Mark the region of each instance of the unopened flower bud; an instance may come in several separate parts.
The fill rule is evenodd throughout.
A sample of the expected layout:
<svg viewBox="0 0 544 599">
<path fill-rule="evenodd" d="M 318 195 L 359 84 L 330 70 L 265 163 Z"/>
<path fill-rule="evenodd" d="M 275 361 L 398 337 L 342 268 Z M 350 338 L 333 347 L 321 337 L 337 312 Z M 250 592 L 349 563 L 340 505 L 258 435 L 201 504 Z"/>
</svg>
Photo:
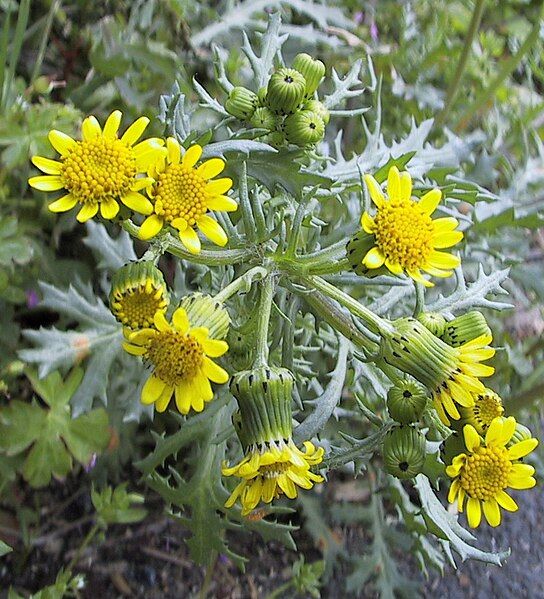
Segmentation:
<svg viewBox="0 0 544 599">
<path fill-rule="evenodd" d="M 292 410 L 291 406 L 293 385 L 293 377 L 288 369 L 265 366 L 237 373 L 231 378 L 230 389 L 238 403 L 245 437 L 250 445 L 259 444 L 291 438 L 292 430 Z"/>
<path fill-rule="evenodd" d="M 458 317 L 447 323 L 442 338 L 450 346 L 457 347 L 482 335 L 490 335 L 491 331 L 484 316 L 479 311 L 470 311 Z"/>
<path fill-rule="evenodd" d="M 325 65 L 320 60 L 316 60 L 306 53 L 300 53 L 295 58 L 292 66 L 303 75 L 306 81 L 306 96 L 309 97 L 317 90 L 325 74 Z"/>
<path fill-rule="evenodd" d="M 229 114 L 241 120 L 249 120 L 252 116 L 258 103 L 258 98 L 256 94 L 250 90 L 243 87 L 233 87 L 225 104 L 225 108 Z"/>
<path fill-rule="evenodd" d="M 257 107 L 250 120 L 250 122 L 253 127 L 266 129 L 270 131 L 275 131 L 277 124 L 278 117 L 267 107 Z"/>
<path fill-rule="evenodd" d="M 302 110 L 286 118 L 284 124 L 284 130 L 287 141 L 292 144 L 300 146 L 304 146 L 317 143 L 323 139 L 325 130 L 324 122 L 318 114 L 314 112 L 306 110 Z"/>
<path fill-rule="evenodd" d="M 268 84 L 267 93 L 267 102 L 269 107 L 278 114 L 283 115 L 287 115 L 293 113 L 300 105 L 304 97 L 306 85 L 306 81 L 303 75 L 297 70 L 288 68 L 281 68 L 271 76 Z"/>
<path fill-rule="evenodd" d="M 410 424 L 419 420 L 427 403 L 427 392 L 424 386 L 414 381 L 404 380 L 397 383 L 389 389 L 387 396 L 387 406 L 390 417 L 402 424 Z"/>
<path fill-rule="evenodd" d="M 132 262 L 125 265 L 113 275 L 109 299 L 110 309 L 115 318 L 126 327 L 133 330 L 154 327 L 154 317 L 157 312 L 166 312 L 169 302 L 169 296 L 162 272 L 151 262 L 143 261 L 141 262 Z"/>
<path fill-rule="evenodd" d="M 386 434 L 383 445 L 382 451 L 385 470 L 390 474 L 400 479 L 406 479 L 413 478 L 422 471 L 426 456 L 424 435 L 411 426 L 400 426 L 394 428 Z"/>
<path fill-rule="evenodd" d="M 225 307 L 211 296 L 198 292 L 185 296 L 181 299 L 180 306 L 185 309 L 193 327 L 207 327 L 210 338 L 222 340 L 225 339 L 229 330 L 230 322 L 230 317 Z"/>
<path fill-rule="evenodd" d="M 325 125 L 329 124 L 330 118 L 330 113 L 323 103 L 318 100 L 312 99 L 303 104 L 303 110 L 309 110 L 319 115 L 322 119 Z"/>
<path fill-rule="evenodd" d="M 423 312 L 418 315 L 417 319 L 434 335 L 440 338 L 444 332 L 446 325 L 446 320 L 442 314 L 435 312 Z"/>
</svg>

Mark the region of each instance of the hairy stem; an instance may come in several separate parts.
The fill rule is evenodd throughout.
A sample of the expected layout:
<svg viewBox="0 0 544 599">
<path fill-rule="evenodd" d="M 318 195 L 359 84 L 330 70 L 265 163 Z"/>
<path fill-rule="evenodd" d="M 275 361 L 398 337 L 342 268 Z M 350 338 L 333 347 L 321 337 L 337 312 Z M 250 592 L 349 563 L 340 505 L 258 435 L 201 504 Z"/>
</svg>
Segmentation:
<svg viewBox="0 0 544 599">
<path fill-rule="evenodd" d="M 266 366 L 268 362 L 269 349 L 268 344 L 268 333 L 270 317 L 273 299 L 275 291 L 275 282 L 273 277 L 269 274 L 261 284 L 261 294 L 258 308 L 257 333 L 257 342 L 254 367 L 259 367 Z"/>
<path fill-rule="evenodd" d="M 219 292 L 214 299 L 222 303 L 224 302 L 242 289 L 247 292 L 250 288 L 254 280 L 264 278 L 268 273 L 267 269 L 260 266 L 256 266 L 245 273 L 233 281 Z"/>
</svg>

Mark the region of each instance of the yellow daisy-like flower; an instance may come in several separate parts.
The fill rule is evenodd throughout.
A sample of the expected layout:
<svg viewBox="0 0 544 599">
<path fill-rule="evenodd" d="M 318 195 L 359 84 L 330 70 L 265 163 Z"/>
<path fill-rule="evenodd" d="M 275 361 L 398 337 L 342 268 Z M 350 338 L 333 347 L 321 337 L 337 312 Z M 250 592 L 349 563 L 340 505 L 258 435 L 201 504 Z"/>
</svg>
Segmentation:
<svg viewBox="0 0 544 599">
<path fill-rule="evenodd" d="M 48 205 L 51 212 L 65 212 L 79 204 L 81 207 L 77 215 L 78 222 L 84 222 L 95 216 L 100 208 L 101 217 L 112 220 L 119 211 L 119 201 L 136 212 L 147 215 L 152 213 L 152 203 L 139 192 L 146 189 L 153 183 L 153 178 L 144 175 L 152 164 L 165 152 L 163 139 L 153 138 L 136 143 L 142 135 L 149 122 L 148 118 L 140 117 L 118 138 L 118 132 L 122 116 L 121 111 L 113 111 L 102 128 L 94 116 L 87 117 L 82 124 L 82 141 L 77 141 L 57 130 L 49 131 L 49 142 L 60 155 L 58 161 L 35 155 L 32 159 L 33 164 L 45 174 L 29 178 L 29 184 L 36 189 L 43 191 L 67 190 L 67 194 Z"/>
<path fill-rule="evenodd" d="M 433 404 L 442 422 L 447 425 L 451 424 L 448 416 L 455 420 L 459 420 L 461 416 L 456 404 L 464 408 L 472 408 L 475 404 L 475 396 L 484 393 L 486 388 L 479 378 L 491 376 L 494 372 L 494 367 L 479 363 L 494 357 L 495 349 L 488 346 L 492 340 L 491 335 L 483 335 L 455 349 L 457 365 L 441 383 L 431 390 Z"/>
<path fill-rule="evenodd" d="M 230 375 L 210 358 L 222 356 L 228 349 L 227 342 L 209 338 L 208 329 L 204 327 L 191 327 L 187 313 L 184 308 L 178 308 L 173 315 L 171 324 L 167 322 L 163 312 L 157 312 L 154 317 L 155 328 L 148 328 L 128 334 L 128 341 L 123 343 L 124 349 L 130 354 L 143 357 L 153 368 L 153 372 L 142 389 L 141 401 L 145 404 L 155 403 L 158 412 L 163 412 L 167 407 L 174 393 L 177 408 L 182 414 L 186 414 L 192 409 L 200 413 L 206 403 L 213 399 L 213 392 L 210 381 L 220 384 L 226 383 Z"/>
<path fill-rule="evenodd" d="M 268 503 L 283 494 L 292 499 L 297 498 L 298 488 L 311 489 L 315 483 L 323 482 L 323 477 L 312 472 L 309 468 L 322 462 L 324 451 L 322 447 L 317 448 L 309 441 L 304 442 L 305 452 L 299 450 L 291 439 L 289 440 L 271 441 L 248 448 L 247 454 L 237 465 L 230 467 L 224 464 L 222 470 L 223 476 L 235 476 L 243 479 L 236 487 L 225 504 L 227 508 L 232 507 L 239 498 L 242 506 L 242 515 L 248 515 L 261 501 Z"/>
<path fill-rule="evenodd" d="M 469 407 L 461 407 L 460 411 L 462 418 L 466 423 L 470 424 L 476 429 L 479 434 L 485 434 L 489 426 L 494 419 L 503 415 L 504 410 L 500 396 L 490 389 L 486 388 L 483 392 L 474 394 L 474 405 Z"/>
<path fill-rule="evenodd" d="M 174 138 L 167 138 L 167 157 L 158 161 L 148 172 L 157 181 L 148 192 L 153 202 L 153 213 L 145 219 L 140 229 L 140 238 L 146 240 L 158 234 L 165 224 L 169 225 L 177 229 L 182 243 L 191 253 L 198 254 L 202 248 L 196 229 L 200 230 L 206 237 L 219 246 L 225 246 L 228 240 L 227 236 L 220 224 L 208 215 L 207 211 L 235 211 L 238 206 L 233 199 L 225 195 L 232 186 L 232 180 L 228 178 L 212 179 L 221 173 L 226 165 L 221 158 L 213 158 L 196 167 L 202 153 L 202 148 L 198 145 L 191 146 L 182 156 L 180 144 Z"/>
<path fill-rule="evenodd" d="M 460 261 L 458 257 L 437 250 L 451 247 L 462 239 L 463 233 L 455 230 L 459 223 L 454 217 L 446 217 L 433 220 L 431 216 L 440 202 L 442 195 L 440 189 L 434 189 L 423 195 L 419 201 L 412 198 L 412 179 L 408 172 L 399 173 L 397 167 L 391 167 L 388 174 L 387 191 L 388 198 L 385 197 L 379 184 L 372 175 L 366 175 L 365 179 L 371 198 L 377 209 L 374 218 L 365 210 L 360 221 L 364 231 L 375 237 L 375 245 L 365 254 L 362 264 L 369 269 L 377 269 L 384 265 L 395 275 L 406 273 L 414 280 L 426 286 L 434 285 L 423 277 L 422 270 L 434 276 L 445 277 L 452 275 L 451 270 L 459 265 Z"/>
<path fill-rule="evenodd" d="M 538 439 L 530 438 L 507 446 L 512 438 L 516 427 L 516 420 L 511 417 L 505 419 L 500 417 L 493 420 L 488 429 L 483 441 L 473 426 L 466 424 L 463 430 L 465 444 L 467 451 L 456 456 L 446 470 L 447 475 L 454 479 L 451 485 L 448 497 L 450 503 L 457 501 L 458 511 L 462 512 L 465 506 L 469 527 L 477 528 L 481 522 L 482 512 L 490 526 L 497 527 L 501 521 L 500 507 L 508 511 L 517 511 L 518 505 L 506 491 L 507 487 L 516 490 L 530 489 L 537 483 L 534 477 L 535 469 L 531 466 L 517 461 L 532 452 L 538 444 Z"/>
</svg>

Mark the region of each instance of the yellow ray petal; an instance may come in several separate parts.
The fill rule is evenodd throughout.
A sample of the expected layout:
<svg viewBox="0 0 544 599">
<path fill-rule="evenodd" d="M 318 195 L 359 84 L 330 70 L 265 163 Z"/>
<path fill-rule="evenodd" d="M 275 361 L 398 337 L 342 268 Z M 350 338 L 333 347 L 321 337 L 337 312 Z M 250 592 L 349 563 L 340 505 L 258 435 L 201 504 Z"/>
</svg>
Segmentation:
<svg viewBox="0 0 544 599">
<path fill-rule="evenodd" d="M 192 406 L 192 402 L 190 389 L 188 383 L 184 382 L 175 386 L 175 398 L 176 406 L 178 410 L 181 414 L 188 414 Z"/>
<path fill-rule="evenodd" d="M 452 217 L 442 217 L 432 221 L 433 227 L 433 231 L 435 235 L 442 233 L 447 233 L 452 231 L 458 226 L 459 222 L 456 218 Z"/>
<path fill-rule="evenodd" d="M 207 339 L 200 341 L 206 354 L 208 356 L 213 358 L 221 356 L 228 351 L 228 345 L 225 341 L 213 339 Z"/>
<path fill-rule="evenodd" d="M 171 164 L 179 164 L 181 159 L 181 151 L 180 146 L 176 139 L 172 137 L 168 137 L 166 141 L 166 145 L 168 154 L 168 159 Z"/>
<path fill-rule="evenodd" d="M 171 386 L 165 385 L 164 391 L 162 393 L 155 403 L 155 408 L 157 412 L 161 413 L 165 411 L 169 404 L 174 390 Z"/>
<path fill-rule="evenodd" d="M 432 189 L 421 197 L 419 204 L 420 209 L 426 214 L 431 215 L 436 209 L 442 197 L 442 193 L 440 189 Z"/>
<path fill-rule="evenodd" d="M 101 126 L 96 118 L 92 115 L 84 119 L 81 126 L 82 138 L 85 140 L 90 140 L 101 136 L 102 132 Z"/>
<path fill-rule="evenodd" d="M 164 390 L 166 383 L 154 375 L 151 375 L 147 380 L 142 389 L 141 400 L 143 404 L 148 405 L 155 402 L 160 396 Z"/>
<path fill-rule="evenodd" d="M 389 270 L 391 272 L 396 275 L 400 275 L 403 273 L 403 269 L 401 265 L 397 263 L 392 263 L 388 257 L 385 261 L 385 265 Z"/>
<path fill-rule="evenodd" d="M 525 490 L 533 488 L 536 484 L 536 479 L 533 477 L 518 478 L 513 475 L 509 475 L 508 480 L 508 486 L 515 490 Z"/>
<path fill-rule="evenodd" d="M 363 264 L 370 269 L 375 269 L 380 267 L 384 264 L 385 260 L 385 256 L 380 248 L 375 246 L 368 251 L 363 260 Z"/>
<path fill-rule="evenodd" d="M 116 139 L 122 117 L 122 113 L 118 110 L 114 110 L 108 117 L 104 126 L 103 134 L 104 138 L 109 139 Z"/>
<path fill-rule="evenodd" d="M 158 331 L 163 332 L 172 331 L 171 327 L 162 311 L 160 311 L 155 313 L 154 318 L 154 324 Z"/>
<path fill-rule="evenodd" d="M 85 204 L 77 214 L 76 218 L 81 224 L 92 218 L 97 214 L 98 210 L 98 203 L 92 204 Z"/>
<path fill-rule="evenodd" d="M 140 356 L 146 353 L 147 349 L 144 347 L 130 344 L 132 343 L 123 342 L 122 345 L 123 349 L 128 353 L 132 355 L 139 356 Z"/>
<path fill-rule="evenodd" d="M 153 177 L 144 177 L 135 179 L 131 187 L 131 191 L 137 192 L 142 190 L 147 189 L 153 185 L 154 181 Z"/>
<path fill-rule="evenodd" d="M 364 231 L 369 234 L 373 234 L 374 232 L 375 222 L 373 218 L 365 211 L 362 215 L 361 220 L 361 225 Z"/>
<path fill-rule="evenodd" d="M 55 150 L 62 156 L 66 156 L 73 149 L 77 142 L 69 136 L 62 132 L 57 130 L 51 130 L 48 135 L 48 139 Z"/>
<path fill-rule="evenodd" d="M 61 177 L 53 175 L 38 175 L 40 176 L 31 177 L 28 181 L 30 186 L 41 191 L 57 191 L 63 188 L 64 184 Z"/>
<path fill-rule="evenodd" d="M 496 496 L 496 500 L 499 505 L 504 509 L 511 512 L 514 512 L 518 510 L 518 506 L 516 502 L 504 491 L 500 491 Z"/>
<path fill-rule="evenodd" d="M 226 245 L 228 241 L 228 237 L 222 227 L 213 219 L 207 215 L 203 215 L 198 219 L 197 224 L 200 231 L 209 239 L 216 244 L 222 247 Z"/>
<path fill-rule="evenodd" d="M 403 200 L 410 200 L 412 192 L 412 180 L 410 175 L 406 170 L 400 174 L 400 198 Z"/>
<path fill-rule="evenodd" d="M 110 200 L 100 202 L 100 212 L 102 217 L 109 220 L 115 217 L 119 211 L 119 204 L 113 199 L 108 199 Z"/>
<path fill-rule="evenodd" d="M 437 268 L 446 269 L 452 269 L 457 267 L 460 263 L 460 258 L 444 252 L 433 250 L 430 254 L 428 260 L 429 265 Z"/>
<path fill-rule="evenodd" d="M 477 432 L 472 425 L 468 424 L 463 427 L 463 434 L 466 447 L 468 451 L 473 452 L 480 447 L 481 439 Z"/>
<path fill-rule="evenodd" d="M 211 198 L 206 201 L 206 205 L 209 210 L 218 211 L 233 212 L 238 209 L 238 203 L 233 199 L 227 196 L 223 195 L 219 195 Z"/>
<path fill-rule="evenodd" d="M 193 168 L 196 164 L 200 158 L 202 154 L 202 148 L 199 144 L 195 144 L 190 147 L 184 154 L 182 161 L 183 166 L 189 169 Z"/>
<path fill-rule="evenodd" d="M 132 210 L 143 215 L 148 215 L 152 214 L 153 210 L 153 205 L 146 197 L 139 193 L 135 191 L 130 191 L 120 198 L 123 204 Z"/>
<path fill-rule="evenodd" d="M 179 230 L 179 236 L 180 240 L 188 251 L 193 254 L 198 254 L 201 250 L 201 244 L 197 234 L 195 230 L 191 227 L 188 227 L 184 230 Z"/>
<path fill-rule="evenodd" d="M 483 502 L 483 510 L 485 517 L 487 521 L 490 526 L 495 527 L 499 525 L 501 521 L 501 516 L 499 506 L 495 499 L 490 499 Z"/>
<path fill-rule="evenodd" d="M 391 201 L 392 200 L 397 201 L 401 199 L 401 191 L 400 174 L 398 169 L 395 165 L 389 169 L 387 184 L 387 193 Z"/>
<path fill-rule="evenodd" d="M 49 175 L 59 175 L 61 171 L 62 165 L 60 162 L 39 156 L 33 156 L 31 160 L 34 165 L 43 172 Z"/>
<path fill-rule="evenodd" d="M 189 323 L 189 319 L 187 313 L 185 309 L 181 307 L 177 308 L 172 316 L 172 321 L 175 328 L 179 333 L 185 334 L 188 332 L 190 324 Z"/>
<path fill-rule="evenodd" d="M 373 176 L 369 175 L 365 175 L 364 180 L 368 188 L 369 193 L 372 200 L 378 209 L 382 206 L 385 200 L 383 193 L 379 184 Z"/>
<path fill-rule="evenodd" d="M 153 237 L 159 233 L 163 226 L 163 222 L 162 218 L 154 214 L 147 217 L 142 224 L 139 231 L 139 238 L 143 240 L 149 239 Z"/>
<path fill-rule="evenodd" d="M 448 248 L 455 245 L 463 239 L 463 233 L 459 231 L 451 231 L 453 232 L 435 234 L 433 242 L 433 247 L 439 249 L 444 248 Z"/>
<path fill-rule="evenodd" d="M 121 141 L 130 146 L 134 145 L 144 132 L 148 125 L 150 121 L 147 117 L 139 117 L 134 123 L 130 125 L 121 137 Z"/>
<path fill-rule="evenodd" d="M 206 186 L 206 192 L 211 196 L 220 195 L 226 193 L 231 188 L 233 183 L 231 178 L 221 178 L 211 181 L 209 181 Z"/>
<path fill-rule="evenodd" d="M 58 213 L 67 211 L 73 208 L 77 204 L 77 199 L 70 194 L 68 194 L 55 201 L 48 205 L 48 209 L 52 212 Z"/>
<path fill-rule="evenodd" d="M 204 373 L 211 381 L 219 384 L 223 384 L 227 382 L 229 378 L 229 376 L 227 372 L 213 361 L 206 357 L 204 358 L 202 368 Z"/>
<path fill-rule="evenodd" d="M 471 497 L 468 498 L 466 512 L 467 510 L 467 515 L 468 523 L 471 528 L 477 528 L 481 521 L 481 505 L 479 500 Z"/>
<path fill-rule="evenodd" d="M 225 167 L 225 163 L 222 159 L 218 158 L 213 158 L 208 160 L 199 166 L 197 170 L 197 174 L 206 180 L 211 179 L 217 176 L 223 171 Z"/>
<path fill-rule="evenodd" d="M 519 459 L 527 455 L 533 451 L 537 447 L 538 443 L 537 439 L 532 438 L 524 440 L 513 445 L 507 450 L 508 452 L 509 459 L 514 460 Z"/>
</svg>

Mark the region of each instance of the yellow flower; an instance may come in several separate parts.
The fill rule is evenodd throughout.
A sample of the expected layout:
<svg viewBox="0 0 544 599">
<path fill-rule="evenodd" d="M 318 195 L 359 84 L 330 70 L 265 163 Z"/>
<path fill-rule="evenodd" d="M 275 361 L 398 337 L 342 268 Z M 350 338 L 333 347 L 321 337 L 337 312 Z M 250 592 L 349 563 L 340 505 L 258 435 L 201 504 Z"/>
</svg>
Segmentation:
<svg viewBox="0 0 544 599">
<path fill-rule="evenodd" d="M 500 396 L 490 389 L 486 388 L 483 392 L 474 394 L 474 405 L 469 407 L 461 407 L 460 411 L 462 419 L 467 423 L 472 425 L 479 434 L 484 434 L 493 420 L 503 415 L 504 410 Z"/>
<path fill-rule="evenodd" d="M 459 223 L 454 217 L 446 217 L 433 220 L 431 216 L 437 207 L 442 195 L 440 189 L 434 189 L 428 192 L 418 201 L 412 199 L 412 179 L 408 172 L 399 173 L 397 167 L 391 167 L 388 176 L 386 199 L 378 182 L 370 175 L 364 176 L 372 200 L 377 208 L 376 214 L 373 218 L 366 210 L 361 217 L 362 230 L 375 237 L 375 245 L 365 254 L 362 264 L 369 269 L 378 269 L 384 265 L 394 274 L 399 275 L 405 272 L 414 280 L 426 286 L 434 285 L 423 277 L 422 270 L 434 276 L 445 277 L 452 275 L 451 270 L 459 265 L 460 261 L 458 257 L 437 250 L 450 247 L 461 241 L 463 233 L 455 230 Z"/>
<path fill-rule="evenodd" d="M 156 268 L 152 262 L 130 262 L 116 272 L 112 279 L 112 285 L 109 300 L 111 310 L 116 319 L 126 327 L 135 330 L 154 327 L 154 315 L 159 311 L 165 313 L 169 304 L 169 297 L 167 288 L 161 271 Z M 130 333 L 126 330 L 125 335 Z"/>
<path fill-rule="evenodd" d="M 450 348 L 456 350 L 456 366 L 440 383 L 430 390 L 433 404 L 442 422 L 448 426 L 450 423 L 448 416 L 457 421 L 462 417 L 456 405 L 457 403 L 463 408 L 472 408 L 475 403 L 475 396 L 485 392 L 485 386 L 478 378 L 491 376 L 494 372 L 494 368 L 480 363 L 494 356 L 495 350 L 487 346 L 493 341 L 491 335 L 483 335 L 457 348 Z"/>
<path fill-rule="evenodd" d="M 250 446 L 245 457 L 236 466 L 228 467 L 224 462 L 222 470 L 223 476 L 235 476 L 242 479 L 226 502 L 224 507 L 231 508 L 239 498 L 242 505 L 242 515 L 248 515 L 261 501 L 268 503 L 283 494 L 292 499 L 297 497 L 299 487 L 303 489 L 311 489 L 314 483 L 323 482 L 324 478 L 310 471 L 310 467 L 322 461 L 324 452 L 323 448 L 317 448 L 309 441 L 304 442 L 305 452 L 297 448 L 293 441 L 289 440 L 271 441 L 258 445 Z"/>
<path fill-rule="evenodd" d="M 166 223 L 178 230 L 180 239 L 189 252 L 196 254 L 200 252 L 201 245 L 196 228 L 217 245 L 222 246 L 226 245 L 228 238 L 222 227 L 206 213 L 210 210 L 221 211 L 236 211 L 237 203 L 225 194 L 232 187 L 232 180 L 228 178 L 212 179 L 222 172 L 226 164 L 221 158 L 213 158 L 195 167 L 202 154 L 202 148 L 198 145 L 191 146 L 182 157 L 180 144 L 174 138 L 167 138 L 167 157 L 160 160 L 150 169 L 149 174 L 155 178 L 156 182 L 148 192 L 153 201 L 153 213 L 145 219 L 140 229 L 140 238 L 146 240 L 156 236 Z"/>
<path fill-rule="evenodd" d="M 101 217 L 112 220 L 119 211 L 118 199 L 129 208 L 142 214 L 152 214 L 152 203 L 139 192 L 147 188 L 153 183 L 153 179 L 144 175 L 149 168 L 165 150 L 163 140 L 152 138 L 136 144 L 150 121 L 147 117 L 140 117 L 118 138 L 118 132 L 122 116 L 121 111 L 113 111 L 102 128 L 94 116 L 87 117 L 82 124 L 82 141 L 77 141 L 56 129 L 49 132 L 49 142 L 60 155 L 59 161 L 37 156 L 32 157 L 33 164 L 46 174 L 29 178 L 29 185 L 41 191 L 67 190 L 67 194 L 48 205 L 51 212 L 66 212 L 78 204 L 82 206 L 77 215 L 78 222 L 84 222 L 95 216 L 100 208 Z"/>
<path fill-rule="evenodd" d="M 493 420 L 488 429 L 483 442 L 474 427 L 468 424 L 463 429 L 465 444 L 467 451 L 456 456 L 445 472 L 453 479 L 447 500 L 451 503 L 457 500 L 458 511 L 462 512 L 466 504 L 466 510 L 469 527 L 477 528 L 481 521 L 482 511 L 489 525 L 494 527 L 499 525 L 501 521 L 500 507 L 508 511 L 515 511 L 519 508 L 516 503 L 506 491 L 507 488 L 519 490 L 533 488 L 536 483 L 534 476 L 535 469 L 527 464 L 519 463 L 520 459 L 532 452 L 538 444 L 538 439 L 530 438 L 507 446 L 511 440 L 516 427 L 516 420 L 511 417 L 505 419 L 500 417 Z"/>
<path fill-rule="evenodd" d="M 203 327 L 192 328 L 185 309 L 179 308 L 173 313 L 171 325 L 167 321 L 163 312 L 157 312 L 154 317 L 155 328 L 148 328 L 128 334 L 128 341 L 123 344 L 124 350 L 133 355 L 141 356 L 153 366 L 153 372 L 142 389 L 141 401 L 145 404 L 155 403 L 158 412 L 164 412 L 174 393 L 177 408 L 183 414 L 187 414 L 192 408 L 199 413 L 203 410 L 205 403 L 213 399 L 213 393 L 210 381 L 221 384 L 226 383 L 229 377 L 226 371 L 210 359 L 223 355 L 228 349 L 227 342 L 209 338 L 207 328 Z"/>
</svg>

